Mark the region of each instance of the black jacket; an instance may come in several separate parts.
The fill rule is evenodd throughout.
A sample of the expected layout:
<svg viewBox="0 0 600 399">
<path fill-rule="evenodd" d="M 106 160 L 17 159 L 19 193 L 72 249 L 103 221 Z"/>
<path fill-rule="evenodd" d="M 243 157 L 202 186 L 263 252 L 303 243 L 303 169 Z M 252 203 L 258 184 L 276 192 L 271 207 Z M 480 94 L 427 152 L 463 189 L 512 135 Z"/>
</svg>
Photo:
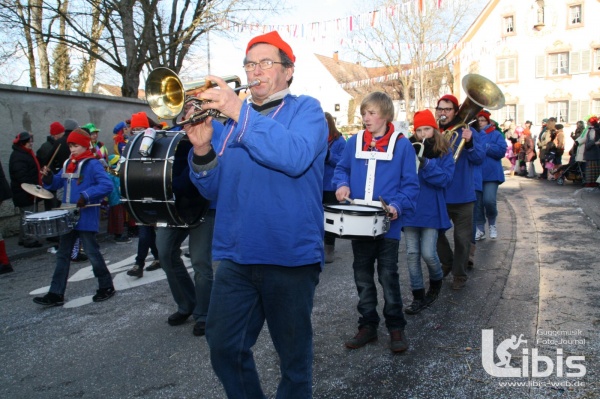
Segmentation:
<svg viewBox="0 0 600 399">
<path fill-rule="evenodd" d="M 26 151 L 23 147 L 17 144 L 12 144 L 13 151 L 11 154 L 9 161 L 9 173 L 11 182 L 10 184 L 13 197 L 13 202 L 16 207 L 30 206 L 34 204 L 34 196 L 28 193 L 21 188 L 21 183 L 39 184 L 39 171 L 34 156 Z"/>
<path fill-rule="evenodd" d="M 48 136 L 46 142 L 43 143 L 36 153 L 36 155 L 40 164 L 40 167 L 47 165 L 55 151 L 58 145 L 57 140 L 52 136 Z M 49 165 L 53 173 L 57 173 L 62 166 L 62 164 L 58 164 L 55 157 L 51 165 Z"/>
<path fill-rule="evenodd" d="M 5 176 L 2 165 L 0 162 L 0 203 L 12 197 L 12 193 L 10 187 L 10 186 Z"/>
</svg>

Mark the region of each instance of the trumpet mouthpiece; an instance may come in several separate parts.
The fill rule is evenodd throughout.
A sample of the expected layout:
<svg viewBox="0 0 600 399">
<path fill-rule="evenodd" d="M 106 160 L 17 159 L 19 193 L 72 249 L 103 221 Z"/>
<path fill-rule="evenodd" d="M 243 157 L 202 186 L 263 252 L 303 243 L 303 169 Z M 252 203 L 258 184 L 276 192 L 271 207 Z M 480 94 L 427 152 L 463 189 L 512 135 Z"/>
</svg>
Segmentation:
<svg viewBox="0 0 600 399">
<path fill-rule="evenodd" d="M 258 79 L 257 79 L 253 81 L 248 84 L 247 86 L 250 87 L 256 86 L 260 84 L 262 82 Z"/>
<path fill-rule="evenodd" d="M 447 118 L 445 115 L 441 115 L 443 116 L 440 116 L 440 121 L 444 122 Z"/>
</svg>

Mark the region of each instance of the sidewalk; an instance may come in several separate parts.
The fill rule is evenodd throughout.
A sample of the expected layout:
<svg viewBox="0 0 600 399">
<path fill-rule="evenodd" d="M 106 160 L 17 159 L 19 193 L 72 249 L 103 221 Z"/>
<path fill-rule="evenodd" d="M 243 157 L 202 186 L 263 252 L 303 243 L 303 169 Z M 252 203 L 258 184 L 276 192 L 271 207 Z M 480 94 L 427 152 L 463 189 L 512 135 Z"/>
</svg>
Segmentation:
<svg viewBox="0 0 600 399">
<path fill-rule="evenodd" d="M 582 188 L 576 191 L 575 196 L 576 200 L 581 207 L 583 211 L 593 222 L 596 226 L 596 228 L 600 228 L 600 188 Z"/>
</svg>

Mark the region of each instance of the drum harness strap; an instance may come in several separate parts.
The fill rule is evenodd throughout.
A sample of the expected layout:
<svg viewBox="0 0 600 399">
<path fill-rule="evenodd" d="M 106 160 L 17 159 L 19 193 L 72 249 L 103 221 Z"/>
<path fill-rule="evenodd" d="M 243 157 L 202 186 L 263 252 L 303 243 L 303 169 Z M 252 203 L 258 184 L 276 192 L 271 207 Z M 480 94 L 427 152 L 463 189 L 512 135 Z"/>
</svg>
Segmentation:
<svg viewBox="0 0 600 399">
<path fill-rule="evenodd" d="M 373 201 L 373 194 L 375 179 L 376 164 L 378 160 L 387 161 L 392 159 L 395 146 L 398 137 L 403 131 L 394 131 L 391 136 L 388 147 L 386 152 L 368 151 L 363 151 L 363 140 L 364 130 L 357 132 L 356 149 L 355 155 L 357 159 L 367 159 L 367 176 L 365 186 L 365 199 L 354 199 L 355 204 L 375 206 L 381 208 L 383 204 L 379 201 Z"/>
<path fill-rule="evenodd" d="M 71 183 L 72 179 L 78 179 L 80 176 L 81 168 L 88 160 L 94 158 L 87 158 L 80 161 L 79 162 L 75 173 L 69 173 L 63 172 L 61 176 L 63 179 L 67 179 L 66 195 L 65 196 L 68 204 L 73 204 L 69 201 L 71 201 Z M 71 159 L 67 159 L 63 165 L 63 171 L 66 171 L 68 163 Z"/>
</svg>

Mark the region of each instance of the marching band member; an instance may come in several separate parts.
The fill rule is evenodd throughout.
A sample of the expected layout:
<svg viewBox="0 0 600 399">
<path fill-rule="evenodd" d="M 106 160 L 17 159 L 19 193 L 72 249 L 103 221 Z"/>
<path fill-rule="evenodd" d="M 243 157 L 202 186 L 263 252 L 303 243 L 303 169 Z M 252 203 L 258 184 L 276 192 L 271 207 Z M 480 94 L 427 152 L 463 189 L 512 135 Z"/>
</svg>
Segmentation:
<svg viewBox="0 0 600 399">
<path fill-rule="evenodd" d="M 413 302 L 405 309 L 405 313 L 413 315 L 418 313 L 436 301 L 442 286 L 443 274 L 440 261 L 437 254 L 436 245 L 439 230 L 449 229 L 451 225 L 446 208 L 445 194 L 446 188 L 453 179 L 455 166 L 448 142 L 440 133 L 438 126 L 431 111 L 426 110 L 416 112 L 414 116 L 414 124 L 415 134 L 409 139 L 413 143 L 421 143 L 424 147 L 422 155 L 419 159 L 420 163 L 418 174 L 420 186 L 420 190 L 415 213 L 404 217 L 403 224 L 411 289 L 413 294 Z M 421 263 L 421 256 L 428 267 L 430 284 L 427 293 L 425 293 Z M 419 146 L 415 146 L 415 150 L 419 153 Z"/>
<path fill-rule="evenodd" d="M 348 348 L 354 349 L 360 348 L 369 342 L 377 339 L 380 318 L 377 312 L 377 291 L 374 279 L 376 261 L 379 280 L 382 287 L 385 301 L 383 312 L 386 325 L 390 334 L 392 352 L 402 352 L 408 349 L 408 343 L 404 331 L 406 323 L 403 312 L 398 270 L 398 254 L 401 231 L 402 219 L 414 212 L 419 190 L 414 151 L 410 143 L 400 132 L 396 132 L 393 124 L 394 108 L 392 100 L 386 93 L 375 92 L 366 96 L 359 107 L 366 129 L 349 139 L 341 159 L 336 168 L 333 183 L 337 187 L 336 196 L 339 201 L 344 201 L 353 196 L 355 202 L 382 206 L 384 201 L 389 205 L 387 210 L 391 216 L 390 229 L 381 240 L 352 240 L 354 277 L 359 297 L 357 308 L 361 316 L 358 322 L 358 333 L 344 345 Z"/>
</svg>

